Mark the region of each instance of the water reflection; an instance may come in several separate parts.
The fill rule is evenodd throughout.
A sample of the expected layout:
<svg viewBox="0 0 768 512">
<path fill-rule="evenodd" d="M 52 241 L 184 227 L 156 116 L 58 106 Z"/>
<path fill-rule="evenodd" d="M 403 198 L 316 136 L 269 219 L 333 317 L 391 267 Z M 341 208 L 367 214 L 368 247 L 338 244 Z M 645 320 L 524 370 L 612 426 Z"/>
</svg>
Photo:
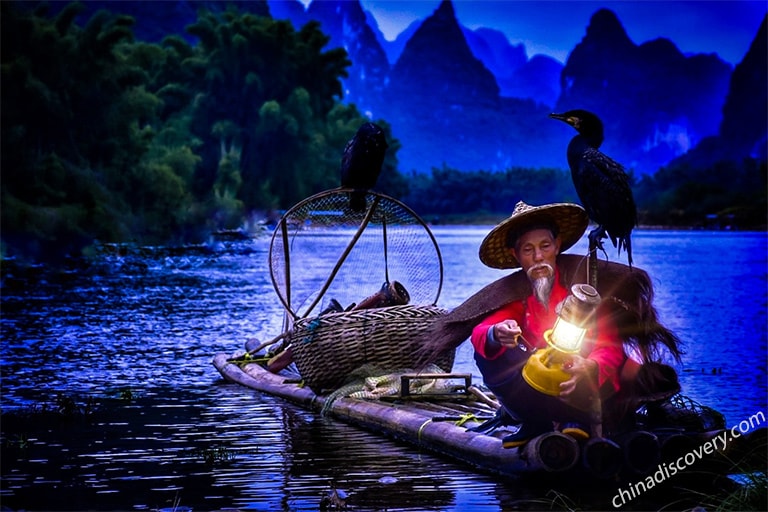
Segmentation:
<svg viewBox="0 0 768 512">
<path fill-rule="evenodd" d="M 345 491 L 356 506 L 366 510 L 382 510 L 397 504 L 417 509 L 429 507 L 441 509 L 454 503 L 454 493 L 446 488 L 449 480 L 446 474 L 430 472 L 430 463 L 416 451 L 408 450 L 392 442 L 367 443 L 369 436 L 359 431 L 338 428 L 338 422 L 302 412 L 287 410 L 285 416 L 287 437 L 287 491 L 301 501 L 308 500 L 307 489 L 314 489 L 314 482 L 328 482 L 327 488 L 337 488 Z"/>
<path fill-rule="evenodd" d="M 334 487 L 346 491 L 359 510 L 502 510 L 532 507 L 552 498 L 545 488 L 486 475 L 384 438 L 303 411 L 283 402 L 222 381 L 209 362 L 216 352 L 232 352 L 253 336 L 267 340 L 282 330 L 282 311 L 271 284 L 267 263 L 268 240 L 257 240 L 208 251 L 174 254 L 161 249 L 103 256 L 99 261 L 56 271 L 3 264 L 2 271 L 2 346 L 0 356 L 2 407 L 2 503 L 9 508 L 72 510 L 158 509 L 179 504 L 201 510 L 233 507 L 263 510 L 316 510 L 323 495 Z M 632 238 L 637 265 L 649 271 L 657 287 L 657 304 L 662 318 L 686 343 L 687 353 L 680 371 L 685 394 L 724 413 L 731 424 L 766 408 L 766 309 L 767 305 L 766 234 L 639 232 Z M 439 228 L 434 230 L 443 254 L 446 278 L 439 304 L 448 309 L 505 272 L 486 268 L 477 260 L 477 247 L 489 228 Z M 580 508 L 602 503 L 599 489 L 569 489 L 557 482 L 558 490 L 578 501 Z M 468 343 L 459 348 L 456 369 L 478 375 Z M 587 246 L 577 245 L 571 252 L 584 253 Z"/>
</svg>

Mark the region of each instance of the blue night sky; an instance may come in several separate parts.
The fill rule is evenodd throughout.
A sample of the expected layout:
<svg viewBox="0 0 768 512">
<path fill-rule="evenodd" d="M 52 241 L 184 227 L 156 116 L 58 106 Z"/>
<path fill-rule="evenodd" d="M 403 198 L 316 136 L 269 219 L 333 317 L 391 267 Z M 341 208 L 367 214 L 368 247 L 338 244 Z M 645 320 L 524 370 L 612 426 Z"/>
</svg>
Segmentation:
<svg viewBox="0 0 768 512">
<path fill-rule="evenodd" d="M 562 62 L 567 59 L 568 54 L 583 37 L 591 15 L 600 8 L 605 7 L 615 12 L 633 42 L 639 44 L 661 37 L 669 38 L 683 53 L 715 53 L 732 64 L 738 63 L 746 53 L 768 9 L 768 1 L 725 1 L 571 1 L 453 0 L 457 16 L 463 25 L 473 29 L 481 27 L 495 28 L 505 33 L 513 44 L 524 43 L 529 57 L 535 54 L 547 54 Z M 377 20 L 379 28 L 388 40 L 392 40 L 412 22 L 429 16 L 440 5 L 440 0 L 403 1 L 399 0 L 361 0 L 362 7 L 371 12 Z"/>
</svg>

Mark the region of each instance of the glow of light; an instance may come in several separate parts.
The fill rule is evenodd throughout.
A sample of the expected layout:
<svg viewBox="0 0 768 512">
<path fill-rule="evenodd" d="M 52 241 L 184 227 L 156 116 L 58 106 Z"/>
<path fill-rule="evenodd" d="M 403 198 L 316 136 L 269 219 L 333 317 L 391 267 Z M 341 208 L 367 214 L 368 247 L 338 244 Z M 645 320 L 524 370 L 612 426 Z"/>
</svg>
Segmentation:
<svg viewBox="0 0 768 512">
<path fill-rule="evenodd" d="M 555 348 L 564 352 L 574 353 L 579 351 L 582 343 L 585 336 L 586 330 L 568 322 L 561 317 L 557 317 L 551 336 L 552 343 Z"/>
</svg>

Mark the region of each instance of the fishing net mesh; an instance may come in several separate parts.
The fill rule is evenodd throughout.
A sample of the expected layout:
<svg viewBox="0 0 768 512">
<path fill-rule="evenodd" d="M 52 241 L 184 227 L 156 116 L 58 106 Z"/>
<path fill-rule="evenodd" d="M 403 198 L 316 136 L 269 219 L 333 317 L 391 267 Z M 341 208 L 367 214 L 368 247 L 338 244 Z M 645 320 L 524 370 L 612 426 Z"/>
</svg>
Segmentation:
<svg viewBox="0 0 768 512">
<path fill-rule="evenodd" d="M 335 189 L 315 195 L 295 205 L 283 215 L 273 234 L 269 255 L 271 278 L 281 302 L 294 319 L 316 316 L 335 300 L 342 308 L 346 309 L 379 291 L 385 282 L 397 282 L 404 286 L 410 297 L 409 305 L 436 305 L 442 287 L 443 273 L 442 259 L 437 243 L 428 227 L 418 215 L 396 199 L 374 192 L 366 193 L 366 210 L 358 212 L 350 210 L 348 189 Z"/>
<path fill-rule="evenodd" d="M 691 431 L 697 431 L 701 432 L 725 428 L 725 418 L 721 413 L 684 395 L 678 393 L 664 400 L 649 403 L 644 405 L 636 412 L 638 423 L 648 429 L 658 428 L 679 427 Z"/>
</svg>

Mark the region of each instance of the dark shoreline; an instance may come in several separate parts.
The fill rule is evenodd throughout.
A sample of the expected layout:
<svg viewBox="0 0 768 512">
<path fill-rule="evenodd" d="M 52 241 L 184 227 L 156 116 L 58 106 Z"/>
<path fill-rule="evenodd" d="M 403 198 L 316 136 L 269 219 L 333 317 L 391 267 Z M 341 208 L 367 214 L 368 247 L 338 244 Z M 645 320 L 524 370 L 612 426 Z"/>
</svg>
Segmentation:
<svg viewBox="0 0 768 512">
<path fill-rule="evenodd" d="M 496 225 L 508 217 L 507 215 L 497 214 L 479 214 L 435 215 L 426 214 L 421 217 L 431 226 L 449 225 L 454 226 L 462 225 L 475 226 Z M 635 229 L 640 230 L 651 230 L 658 231 L 663 230 L 678 231 L 682 230 L 699 231 L 743 231 L 768 232 L 768 222 L 767 224 L 743 226 L 725 226 L 721 227 L 714 225 L 701 224 L 691 225 L 639 224 Z"/>
</svg>

